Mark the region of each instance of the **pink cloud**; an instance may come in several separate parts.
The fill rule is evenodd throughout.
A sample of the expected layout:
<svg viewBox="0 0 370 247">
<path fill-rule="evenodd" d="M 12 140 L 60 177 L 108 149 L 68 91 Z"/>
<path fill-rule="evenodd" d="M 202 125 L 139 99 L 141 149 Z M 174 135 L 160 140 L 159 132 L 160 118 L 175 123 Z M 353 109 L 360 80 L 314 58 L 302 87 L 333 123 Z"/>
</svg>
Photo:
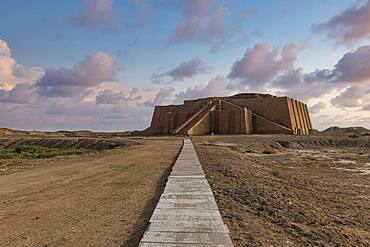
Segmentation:
<svg viewBox="0 0 370 247">
<path fill-rule="evenodd" d="M 95 87 L 106 81 L 112 80 L 115 74 L 115 58 L 108 54 L 102 52 L 98 52 L 88 56 L 82 61 L 71 69 L 67 68 L 52 69 L 47 69 L 44 76 L 36 83 L 38 91 L 41 95 L 51 97 L 68 97 L 79 94 L 90 88 Z"/>
<path fill-rule="evenodd" d="M 205 62 L 200 59 L 196 57 L 189 60 L 180 63 L 173 68 L 166 71 L 160 73 L 156 73 L 152 75 L 152 81 L 158 83 L 160 83 L 164 78 L 169 77 L 174 81 L 182 81 L 186 78 L 190 78 L 195 76 L 201 73 L 206 72 L 209 68 L 205 63 Z"/>
<path fill-rule="evenodd" d="M 182 15 L 182 19 L 180 23 L 176 25 L 176 26 L 169 36 L 168 43 L 170 45 L 181 43 L 193 42 L 208 43 L 212 45 L 212 51 L 217 51 L 227 43 L 234 42 L 240 38 L 240 29 L 245 19 L 251 12 L 249 9 L 243 12 L 238 18 L 234 18 L 231 22 L 227 21 L 230 19 L 231 13 L 225 1 L 199 0 L 179 0 L 175 2 Z"/>
<path fill-rule="evenodd" d="M 327 80 L 307 80 L 309 74 L 305 74 L 301 68 L 293 69 L 282 74 L 277 77 L 271 82 L 269 86 L 281 90 L 278 94 L 286 95 L 290 97 L 296 98 L 303 101 L 308 101 L 309 99 L 316 98 L 320 97 L 325 94 L 332 91 L 335 87 L 339 86 L 337 84 L 328 82 Z"/>
<path fill-rule="evenodd" d="M 370 53 L 370 46 L 360 46 L 356 50 L 345 53 L 342 57 L 336 64 L 333 69 L 325 69 L 317 70 L 311 73 L 305 75 L 305 79 L 307 82 L 324 81 L 334 83 L 366 83 L 370 82 L 370 59 L 369 61 Z"/>
<path fill-rule="evenodd" d="M 34 102 L 36 99 L 36 91 L 33 84 L 27 83 L 20 83 L 10 90 L 9 91 L 0 89 L 0 102 L 4 103 L 21 104 L 25 104 Z"/>
<path fill-rule="evenodd" d="M 327 106 L 327 104 L 323 102 L 318 102 L 320 103 L 315 104 L 311 106 L 310 105 L 309 111 L 310 113 L 317 114 L 323 109 Z"/>
<path fill-rule="evenodd" d="M 114 4 L 115 0 L 84 0 L 83 8 L 81 12 L 78 16 L 71 18 L 71 23 L 79 27 L 94 29 L 114 29 L 118 27 L 119 23 L 121 27 L 123 26 L 126 28 L 133 28 L 137 27 L 141 25 L 147 20 L 151 13 L 149 6 L 149 1 L 145 0 L 124 1 L 124 4 L 134 13 L 134 17 L 131 19 L 123 18 L 115 11 Z M 122 2 L 117 1 L 119 5 Z"/>
<path fill-rule="evenodd" d="M 337 81 L 355 82 L 359 82 L 370 81 L 370 46 L 363 46 L 356 49 L 355 51 L 346 53 L 338 62 L 335 66 L 335 71 L 338 75 Z M 370 27 L 370 21 L 369 24 Z"/>
<path fill-rule="evenodd" d="M 295 43 L 286 44 L 282 49 L 271 48 L 269 44 L 265 42 L 261 43 L 257 43 L 252 49 L 247 49 L 247 50 L 242 58 L 234 63 L 228 76 L 230 79 L 239 80 L 241 85 L 252 87 L 259 87 L 272 80 L 279 74 L 292 68 L 297 58 L 298 50 L 298 45 Z"/>
<path fill-rule="evenodd" d="M 223 96 L 225 93 L 225 87 L 227 83 L 227 80 L 221 75 L 217 75 L 217 76 L 211 79 L 207 84 L 203 84 L 197 85 L 193 87 L 189 87 L 185 92 L 181 92 L 177 94 L 176 95 L 176 102 L 181 102 L 186 99 L 194 99 L 207 97 L 218 96 Z"/>
<path fill-rule="evenodd" d="M 340 43 L 347 44 L 351 44 L 363 40 L 370 38 L 370 0 L 362 6 L 356 7 L 351 7 L 344 10 L 344 11 L 328 20 L 328 21 L 313 27 L 313 30 L 317 32 L 323 32 L 327 33 L 328 37 L 336 39 Z"/>
<path fill-rule="evenodd" d="M 370 86 L 366 85 L 353 85 L 345 90 L 337 96 L 332 99 L 331 98 L 331 103 L 336 106 L 339 107 L 362 107 L 368 104 L 370 104 Z"/>
<path fill-rule="evenodd" d="M 91 28 L 102 27 L 106 27 L 112 25 L 117 19 L 116 15 L 113 8 L 113 4 L 114 0 L 85 0 L 84 4 L 84 8 L 79 16 L 73 19 L 74 23 L 79 26 Z"/>
<path fill-rule="evenodd" d="M 368 105 L 363 106 L 362 110 L 365 111 L 370 111 L 370 104 L 366 104 Z M 370 122 L 370 119 L 369 120 Z"/>
<path fill-rule="evenodd" d="M 362 46 L 353 51 L 346 53 L 336 64 L 333 69 L 323 69 L 308 73 L 303 73 L 302 69 L 293 69 L 288 71 L 274 79 L 271 83 L 271 86 L 282 89 L 284 93 L 303 100 L 307 100 L 311 98 L 317 98 L 335 89 L 340 90 L 355 84 L 362 85 L 369 85 L 370 81 L 370 46 Z M 353 102 L 361 103 L 361 101 L 355 101 L 360 98 L 356 98 L 350 99 L 349 95 L 358 96 L 361 94 L 360 90 L 361 86 L 354 86 L 343 94 L 332 101 L 337 106 L 352 105 L 356 104 Z"/>
<path fill-rule="evenodd" d="M 218 38 L 224 34 L 226 30 L 224 22 L 229 15 L 229 10 L 226 8 L 221 8 L 209 16 L 193 17 L 195 16 L 188 17 L 179 25 L 175 29 L 171 34 L 169 41 L 170 44 L 186 42 L 193 41 L 198 41 L 207 42 Z"/>
</svg>

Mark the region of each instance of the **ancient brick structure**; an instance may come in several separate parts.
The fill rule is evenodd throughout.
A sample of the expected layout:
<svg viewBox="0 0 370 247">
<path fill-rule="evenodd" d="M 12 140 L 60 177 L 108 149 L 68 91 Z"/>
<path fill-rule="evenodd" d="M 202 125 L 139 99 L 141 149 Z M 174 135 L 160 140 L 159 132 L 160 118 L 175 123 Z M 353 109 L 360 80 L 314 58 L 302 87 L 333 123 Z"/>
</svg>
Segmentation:
<svg viewBox="0 0 370 247">
<path fill-rule="evenodd" d="M 244 93 L 228 97 L 216 97 L 193 100 L 187 100 L 181 105 L 156 106 L 154 112 L 150 127 L 142 132 L 147 135 L 191 135 L 220 134 L 268 134 L 281 133 L 301 135 L 309 135 L 313 130 L 307 106 L 303 103 L 288 97 L 279 97 L 267 94 Z"/>
</svg>

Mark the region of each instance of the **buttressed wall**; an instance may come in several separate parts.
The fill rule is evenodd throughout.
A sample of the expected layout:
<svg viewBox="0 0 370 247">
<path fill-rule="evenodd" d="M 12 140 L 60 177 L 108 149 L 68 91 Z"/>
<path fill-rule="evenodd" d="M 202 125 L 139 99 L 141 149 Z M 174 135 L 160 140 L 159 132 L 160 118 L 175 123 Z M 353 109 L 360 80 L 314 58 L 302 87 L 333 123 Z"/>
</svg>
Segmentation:
<svg viewBox="0 0 370 247">
<path fill-rule="evenodd" d="M 181 105 L 156 106 L 154 110 L 151 126 L 142 132 L 143 134 L 150 135 L 202 135 L 214 133 L 215 134 L 267 134 L 282 133 L 300 135 L 307 135 L 311 133 L 313 129 L 307 106 L 303 103 L 288 97 L 279 97 L 267 94 L 242 93 L 229 97 L 216 97 L 193 100 L 187 100 Z"/>
</svg>

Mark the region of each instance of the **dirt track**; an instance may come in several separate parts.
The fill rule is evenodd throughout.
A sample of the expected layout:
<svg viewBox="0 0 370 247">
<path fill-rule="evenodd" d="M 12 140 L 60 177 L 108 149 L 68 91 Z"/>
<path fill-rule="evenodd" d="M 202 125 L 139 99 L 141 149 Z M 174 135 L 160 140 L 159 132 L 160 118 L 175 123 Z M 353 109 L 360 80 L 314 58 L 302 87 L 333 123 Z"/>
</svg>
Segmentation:
<svg viewBox="0 0 370 247">
<path fill-rule="evenodd" d="M 155 205 L 155 201 L 164 183 L 169 168 L 181 148 L 181 140 L 166 140 L 145 141 L 142 145 L 132 146 L 86 157 L 86 156 L 66 159 L 52 160 L 51 164 L 0 176 L 0 246 L 135 246 Z"/>
<path fill-rule="evenodd" d="M 248 246 L 370 246 L 370 138 L 351 140 L 347 137 L 299 137 L 279 135 L 269 136 L 208 136 L 192 138 L 198 155 L 214 193 L 223 218 L 229 228 L 234 245 L 243 247 Z"/>
</svg>

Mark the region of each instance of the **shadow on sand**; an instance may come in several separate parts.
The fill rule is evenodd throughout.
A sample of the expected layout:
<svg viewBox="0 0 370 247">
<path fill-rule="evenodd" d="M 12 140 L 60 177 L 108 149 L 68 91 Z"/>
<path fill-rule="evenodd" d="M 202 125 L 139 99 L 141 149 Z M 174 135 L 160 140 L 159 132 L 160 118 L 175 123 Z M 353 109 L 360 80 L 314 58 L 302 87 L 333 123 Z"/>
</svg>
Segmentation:
<svg viewBox="0 0 370 247">
<path fill-rule="evenodd" d="M 121 245 L 124 247 L 137 247 L 144 233 L 148 226 L 150 218 L 158 202 L 160 197 L 164 190 L 166 185 L 167 179 L 182 149 L 182 145 L 176 157 L 166 169 L 163 173 L 160 179 L 157 183 L 157 187 L 153 196 L 146 204 L 142 213 L 137 221 L 133 227 L 132 235 Z"/>
</svg>

